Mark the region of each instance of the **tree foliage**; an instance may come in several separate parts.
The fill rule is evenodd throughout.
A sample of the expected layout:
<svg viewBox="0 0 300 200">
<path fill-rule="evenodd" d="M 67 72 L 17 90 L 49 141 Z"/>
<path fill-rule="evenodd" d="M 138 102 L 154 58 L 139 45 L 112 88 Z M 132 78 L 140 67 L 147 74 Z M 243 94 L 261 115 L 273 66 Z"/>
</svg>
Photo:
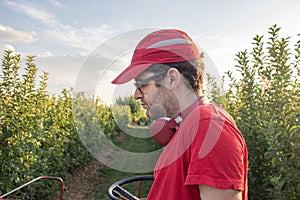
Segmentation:
<svg viewBox="0 0 300 200">
<path fill-rule="evenodd" d="M 81 143 L 77 134 L 73 120 L 72 101 L 72 95 L 70 91 L 63 90 L 61 94 L 57 96 L 49 96 L 46 91 L 48 74 L 44 72 L 38 77 L 37 73 L 38 69 L 34 62 L 34 57 L 28 55 L 23 75 L 20 75 L 21 56 L 10 51 L 5 51 L 2 61 L 2 74 L 0 84 L 0 157 L 1 162 L 0 179 L 0 193 L 4 193 L 38 176 L 47 175 L 66 177 L 68 169 L 86 161 L 90 159 L 89 154 Z M 30 192 L 23 191 L 18 198 L 27 199 L 40 199 L 51 191 L 48 185 L 44 185 L 42 190 L 33 190 Z M 40 187 L 39 182 L 32 187 L 36 188 Z M 36 81 L 39 77 L 39 82 Z"/>
<path fill-rule="evenodd" d="M 252 43 L 253 47 L 251 50 L 247 50 L 241 51 L 236 54 L 236 69 L 240 75 L 240 79 L 234 78 L 231 71 L 227 72 L 225 77 L 229 83 L 229 89 L 226 94 L 226 102 L 223 102 L 225 107 L 234 117 L 238 126 L 245 138 L 248 147 L 249 155 L 249 199 L 300 199 L 300 131 L 299 121 L 300 111 L 299 82 L 300 70 L 299 66 L 300 56 L 300 41 L 290 50 L 290 38 L 279 38 L 280 29 L 277 25 L 273 25 L 269 30 L 269 36 L 265 43 L 264 36 L 255 36 Z"/>
<path fill-rule="evenodd" d="M 131 96 L 120 97 L 116 99 L 116 105 L 123 106 L 129 106 L 130 110 L 130 118 L 131 118 L 133 122 L 137 123 L 144 122 L 147 124 L 150 123 L 150 120 L 146 115 L 145 109 L 142 108 L 141 105 L 140 101 L 134 99 L 134 98 L 131 94 Z M 118 106 L 117 109 L 120 109 Z"/>
</svg>

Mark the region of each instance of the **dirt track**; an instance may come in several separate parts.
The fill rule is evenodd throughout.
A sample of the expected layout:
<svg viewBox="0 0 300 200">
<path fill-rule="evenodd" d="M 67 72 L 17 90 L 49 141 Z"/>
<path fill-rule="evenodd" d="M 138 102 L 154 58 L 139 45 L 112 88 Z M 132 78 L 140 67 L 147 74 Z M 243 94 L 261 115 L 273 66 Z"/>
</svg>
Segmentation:
<svg viewBox="0 0 300 200">
<path fill-rule="evenodd" d="M 101 182 L 101 178 L 99 174 L 99 170 L 103 165 L 96 160 L 93 160 L 85 166 L 82 166 L 75 169 L 71 171 L 73 178 L 65 182 L 64 200 L 95 200 L 95 192 L 97 191 L 97 187 L 99 187 L 99 183 Z M 59 199 L 59 196 L 60 195 L 56 194 L 49 198 L 50 199 Z"/>
</svg>

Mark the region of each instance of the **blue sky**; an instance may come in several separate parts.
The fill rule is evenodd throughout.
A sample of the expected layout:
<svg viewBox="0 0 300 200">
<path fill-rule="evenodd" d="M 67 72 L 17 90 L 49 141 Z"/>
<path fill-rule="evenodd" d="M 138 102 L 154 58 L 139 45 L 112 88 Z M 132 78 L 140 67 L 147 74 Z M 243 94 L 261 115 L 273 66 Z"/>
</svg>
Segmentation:
<svg viewBox="0 0 300 200">
<path fill-rule="evenodd" d="M 161 1 L 157 0 L 148 1 L 134 0 L 121 1 L 113 0 L 106 1 L 90 0 L 33 0 L 29 1 L 21 0 L 0 0 L 0 51 L 9 48 L 23 55 L 35 55 L 37 64 L 41 71 L 49 71 L 48 89 L 50 93 L 57 93 L 64 88 L 73 87 L 82 67 L 87 58 L 97 47 L 110 38 L 127 31 L 148 28 L 175 28 L 185 30 L 198 45 L 202 47 L 221 73 L 234 68 L 234 55 L 239 51 L 251 47 L 252 38 L 257 34 L 266 36 L 269 27 L 276 23 L 282 28 L 282 36 L 291 36 L 295 41 L 300 30 L 300 0 L 254 0 L 250 1 L 236 0 L 219 1 L 213 0 L 206 1 L 198 0 L 188 0 L 184 1 L 172 0 Z M 110 78 L 104 80 L 109 84 Z M 111 75 L 117 75 L 118 71 Z"/>
</svg>

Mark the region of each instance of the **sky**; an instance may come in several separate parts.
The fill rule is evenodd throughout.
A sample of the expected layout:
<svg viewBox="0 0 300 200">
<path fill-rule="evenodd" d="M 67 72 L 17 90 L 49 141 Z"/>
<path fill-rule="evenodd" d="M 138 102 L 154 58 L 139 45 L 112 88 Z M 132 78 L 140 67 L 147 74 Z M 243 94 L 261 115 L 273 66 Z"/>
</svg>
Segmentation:
<svg viewBox="0 0 300 200">
<path fill-rule="evenodd" d="M 238 0 L 229 0 L 223 1 L 211 0 L 207 1 L 199 0 L 153 0 L 149 1 L 133 0 L 106 0 L 33 0 L 29 1 L 21 0 L 0 0 L 0 50 L 9 49 L 17 52 L 24 58 L 28 55 L 34 55 L 36 64 L 39 68 L 39 73 L 45 71 L 49 73 L 48 92 L 52 94 L 58 94 L 65 88 L 75 88 L 79 85 L 84 85 L 97 93 L 105 101 L 110 101 L 113 91 L 123 89 L 110 84 L 111 80 L 123 69 L 129 64 L 132 51 L 139 40 L 135 39 L 124 48 L 119 46 L 116 42 L 119 36 L 123 36 L 129 33 L 145 32 L 149 29 L 174 28 L 186 31 L 194 41 L 205 53 L 208 62 L 212 62 L 220 75 L 229 70 L 234 70 L 235 60 L 235 54 L 239 51 L 251 48 L 252 38 L 256 35 L 268 35 L 268 28 L 275 23 L 282 28 L 281 36 L 292 36 L 292 41 L 300 40 L 297 36 L 300 32 L 300 0 L 254 0 L 250 1 Z M 113 58 L 106 60 L 102 63 L 96 60 L 93 69 L 89 69 L 93 55 L 106 54 L 111 50 L 116 54 L 120 53 L 120 60 Z M 123 48 L 122 53 L 116 50 Z"/>
</svg>

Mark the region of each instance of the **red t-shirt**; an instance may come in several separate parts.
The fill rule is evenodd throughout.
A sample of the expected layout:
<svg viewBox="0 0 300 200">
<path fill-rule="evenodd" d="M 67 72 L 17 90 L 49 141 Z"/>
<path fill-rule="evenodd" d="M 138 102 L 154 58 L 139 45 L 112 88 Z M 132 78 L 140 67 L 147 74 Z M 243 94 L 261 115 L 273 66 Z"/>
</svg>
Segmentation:
<svg viewBox="0 0 300 200">
<path fill-rule="evenodd" d="M 233 189 L 243 191 L 243 200 L 247 200 L 247 179 L 248 161 L 247 148 L 244 140 L 241 134 L 237 128 L 231 116 L 222 109 L 211 104 L 199 106 L 187 115 L 174 135 L 171 140 L 165 148 L 157 162 L 154 172 L 155 180 L 146 200 L 200 200 L 200 195 L 198 187 L 199 184 L 204 184 L 221 189 Z"/>
</svg>

